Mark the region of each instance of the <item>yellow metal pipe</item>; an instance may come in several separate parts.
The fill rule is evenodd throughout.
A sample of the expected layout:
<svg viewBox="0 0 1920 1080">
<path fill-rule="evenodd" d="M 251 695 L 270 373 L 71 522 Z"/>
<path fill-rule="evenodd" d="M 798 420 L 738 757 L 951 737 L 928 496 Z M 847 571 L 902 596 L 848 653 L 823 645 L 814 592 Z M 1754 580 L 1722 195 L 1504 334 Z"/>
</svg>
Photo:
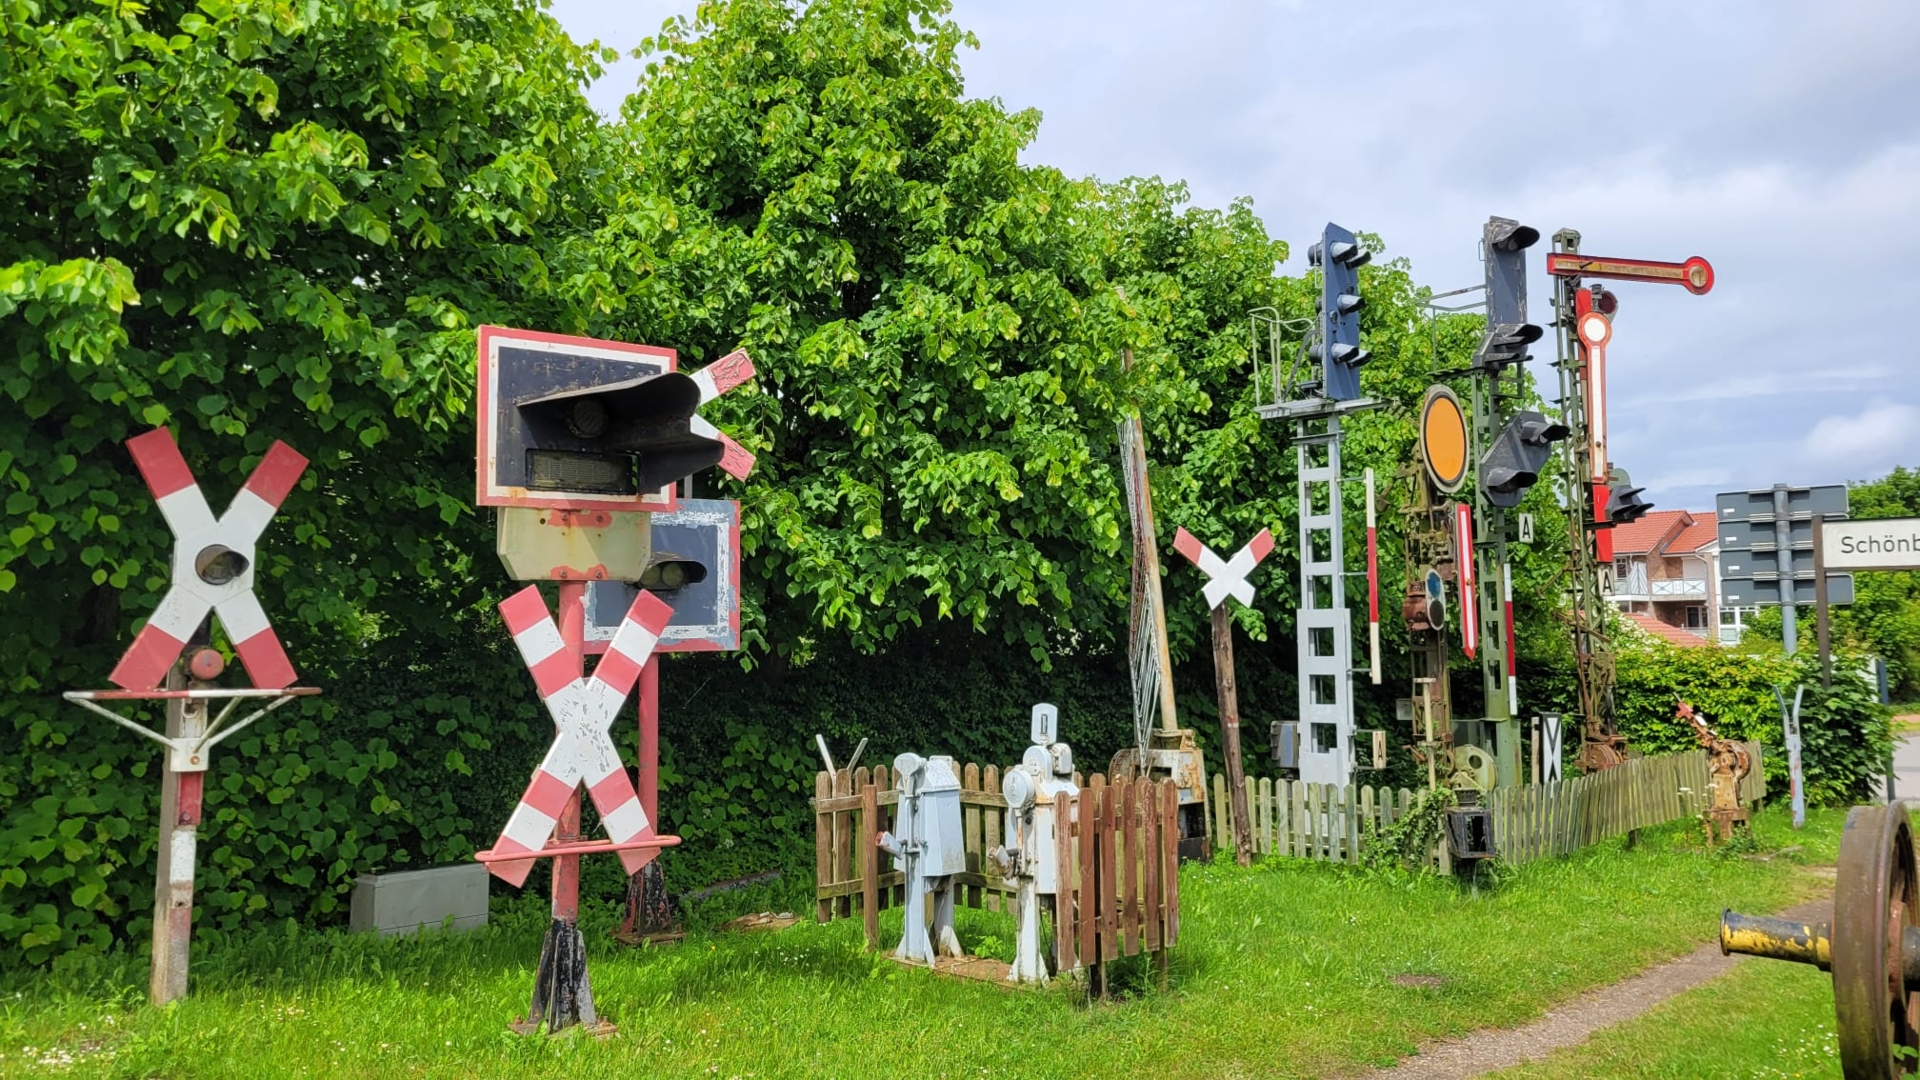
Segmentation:
<svg viewBox="0 0 1920 1080">
<path fill-rule="evenodd" d="M 1813 965 L 1823 970 L 1832 970 L 1831 927 L 1826 923 L 1805 923 L 1775 918 L 1743 915 L 1728 910 L 1723 912 L 1720 940 L 1723 955 L 1738 953 Z"/>
</svg>

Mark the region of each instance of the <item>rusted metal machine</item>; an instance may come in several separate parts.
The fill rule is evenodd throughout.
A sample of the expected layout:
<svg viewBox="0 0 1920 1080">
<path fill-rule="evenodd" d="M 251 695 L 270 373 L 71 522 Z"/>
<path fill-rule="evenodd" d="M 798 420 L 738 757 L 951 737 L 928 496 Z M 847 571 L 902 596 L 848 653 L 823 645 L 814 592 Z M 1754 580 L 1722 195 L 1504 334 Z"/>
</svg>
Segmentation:
<svg viewBox="0 0 1920 1080">
<path fill-rule="evenodd" d="M 1697 742 L 1706 750 L 1710 778 L 1710 806 L 1708 812 L 1715 834 L 1722 840 L 1730 839 L 1735 829 L 1748 824 L 1749 816 L 1739 797 L 1740 783 L 1751 771 L 1752 762 L 1749 754 L 1737 741 L 1721 737 L 1688 702 L 1680 701 L 1676 707 L 1676 717 L 1690 722 L 1695 730 Z"/>
<path fill-rule="evenodd" d="M 1920 890 L 1907 803 L 1897 802 L 1882 806 L 1859 806 L 1849 812 L 1840 846 L 1833 922 L 1817 924 L 1723 912 L 1720 943 L 1724 954 L 1741 953 L 1813 965 L 1832 973 L 1840 1057 L 1846 1080 L 1889 1080 L 1912 1075 L 1920 1065 Z"/>
</svg>

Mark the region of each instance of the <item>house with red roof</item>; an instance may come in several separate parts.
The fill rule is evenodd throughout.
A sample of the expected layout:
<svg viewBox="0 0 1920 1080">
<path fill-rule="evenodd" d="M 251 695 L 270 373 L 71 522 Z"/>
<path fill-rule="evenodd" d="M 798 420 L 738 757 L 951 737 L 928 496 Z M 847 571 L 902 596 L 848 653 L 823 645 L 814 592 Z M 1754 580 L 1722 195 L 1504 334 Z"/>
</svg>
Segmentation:
<svg viewBox="0 0 1920 1080">
<path fill-rule="evenodd" d="M 1614 562 L 1611 595 L 1619 610 L 1642 629 L 1678 644 L 1708 644 L 1721 640 L 1716 519 L 1711 511 L 1666 510 L 1649 512 L 1635 522 L 1616 526 L 1613 531 Z"/>
</svg>

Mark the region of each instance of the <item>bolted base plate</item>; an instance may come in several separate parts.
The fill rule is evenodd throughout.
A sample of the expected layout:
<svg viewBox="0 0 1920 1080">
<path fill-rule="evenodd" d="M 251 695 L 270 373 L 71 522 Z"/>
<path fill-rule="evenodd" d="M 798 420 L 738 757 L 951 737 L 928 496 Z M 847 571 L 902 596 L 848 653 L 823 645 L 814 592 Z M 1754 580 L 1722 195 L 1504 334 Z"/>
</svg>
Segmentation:
<svg viewBox="0 0 1920 1080">
<path fill-rule="evenodd" d="M 508 1025 L 517 1034 L 536 1034 L 543 1024 L 550 1035 L 557 1035 L 577 1025 L 596 1038 L 613 1034 L 614 1026 L 598 1019 L 594 1006 L 583 937 L 575 921 L 555 918 L 551 923 L 545 937 L 537 971 L 530 1010 L 525 1019 Z"/>
</svg>

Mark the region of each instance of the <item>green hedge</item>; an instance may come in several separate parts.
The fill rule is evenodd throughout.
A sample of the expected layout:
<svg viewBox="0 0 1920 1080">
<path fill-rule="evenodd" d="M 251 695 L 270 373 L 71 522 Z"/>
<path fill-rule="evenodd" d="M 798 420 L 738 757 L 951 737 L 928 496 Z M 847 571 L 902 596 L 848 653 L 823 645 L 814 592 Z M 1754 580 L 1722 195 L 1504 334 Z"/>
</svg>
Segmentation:
<svg viewBox="0 0 1920 1080">
<path fill-rule="evenodd" d="M 1769 791 L 1787 792 L 1787 765 L 1779 704 L 1774 692 L 1777 687 L 1791 704 L 1796 686 L 1807 687 L 1801 710 L 1803 754 L 1807 801 L 1816 805 L 1845 805 L 1875 798 L 1892 748 L 1888 711 L 1878 704 L 1876 690 L 1858 675 L 1858 657 L 1836 658 L 1831 691 L 1821 691 L 1818 665 L 1811 650 L 1796 657 L 1710 648 L 1681 648 L 1657 642 L 1630 645 L 1619 654 L 1616 699 L 1622 732 L 1634 748 L 1648 754 L 1696 747 L 1691 725 L 1673 716 L 1676 700 L 1689 700 L 1722 735 L 1764 742 Z"/>
</svg>

